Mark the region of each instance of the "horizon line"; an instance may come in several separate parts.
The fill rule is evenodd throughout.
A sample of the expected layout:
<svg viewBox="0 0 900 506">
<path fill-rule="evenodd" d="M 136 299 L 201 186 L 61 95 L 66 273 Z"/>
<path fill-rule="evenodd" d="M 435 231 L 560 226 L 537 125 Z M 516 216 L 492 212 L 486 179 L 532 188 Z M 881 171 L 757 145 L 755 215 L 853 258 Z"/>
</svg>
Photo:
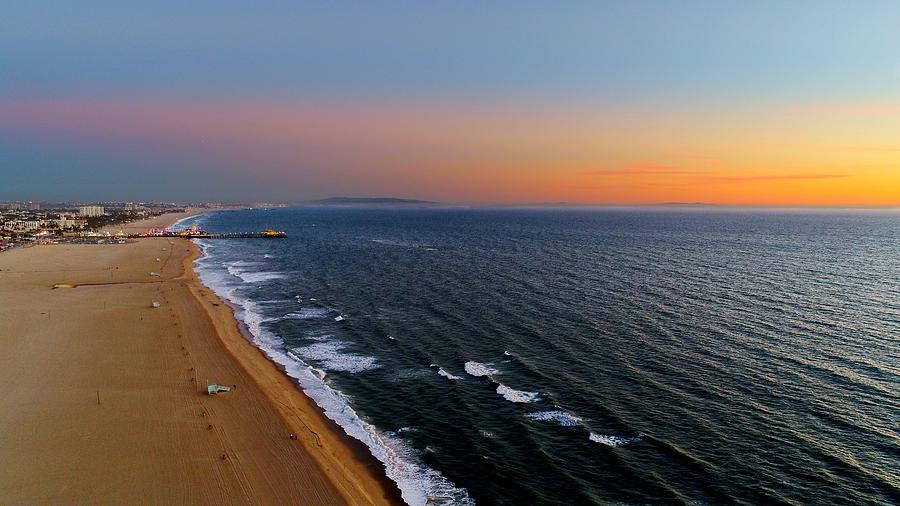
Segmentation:
<svg viewBox="0 0 900 506">
<path fill-rule="evenodd" d="M 489 208 L 521 207 L 544 208 L 665 208 L 688 209 L 793 209 L 900 210 L 900 202 L 880 205 L 854 204 L 802 204 L 771 203 L 763 204 L 739 203 L 690 202 L 627 203 L 595 202 L 469 202 L 438 201 L 409 197 L 337 197 L 333 196 L 299 201 L 290 201 L 255 199 L 251 200 L 227 200 L 207 199 L 192 201 L 178 200 L 128 199 L 119 200 L 107 199 L 38 200 L 32 199 L 0 199 L 0 204 L 29 203 L 59 205 L 72 204 L 72 205 L 109 203 L 114 204 L 136 203 L 141 204 L 194 205 L 242 206 L 259 208 L 336 207 L 444 207 Z M 345 199 L 348 202 L 330 203 L 326 201 Z M 381 200 L 386 202 L 366 202 L 366 200 Z"/>
</svg>

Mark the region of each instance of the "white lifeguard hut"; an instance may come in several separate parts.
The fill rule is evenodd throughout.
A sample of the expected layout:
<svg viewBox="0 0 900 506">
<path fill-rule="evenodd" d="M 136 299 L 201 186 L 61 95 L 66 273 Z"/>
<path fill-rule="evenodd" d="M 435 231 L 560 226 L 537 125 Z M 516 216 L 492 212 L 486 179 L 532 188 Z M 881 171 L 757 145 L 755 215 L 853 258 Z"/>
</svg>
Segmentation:
<svg viewBox="0 0 900 506">
<path fill-rule="evenodd" d="M 231 387 L 216 384 L 208 383 L 207 388 L 207 395 L 216 395 L 223 392 L 227 392 L 231 391 Z"/>
</svg>

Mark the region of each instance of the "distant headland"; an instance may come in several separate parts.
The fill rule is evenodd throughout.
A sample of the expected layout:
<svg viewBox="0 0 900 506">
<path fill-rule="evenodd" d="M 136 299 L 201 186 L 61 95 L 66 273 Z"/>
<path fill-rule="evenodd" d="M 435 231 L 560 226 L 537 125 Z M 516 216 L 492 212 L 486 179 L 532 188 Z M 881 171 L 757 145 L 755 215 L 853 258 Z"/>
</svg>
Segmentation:
<svg viewBox="0 0 900 506">
<path fill-rule="evenodd" d="M 359 207 L 427 207 L 441 205 L 438 202 L 413 199 L 386 197 L 332 197 L 304 202 L 300 205 L 309 206 Z"/>
<path fill-rule="evenodd" d="M 654 207 L 668 207 L 691 208 L 710 208 L 723 207 L 717 204 L 704 202 L 662 202 L 664 203 L 652 204 L 649 206 Z"/>
</svg>

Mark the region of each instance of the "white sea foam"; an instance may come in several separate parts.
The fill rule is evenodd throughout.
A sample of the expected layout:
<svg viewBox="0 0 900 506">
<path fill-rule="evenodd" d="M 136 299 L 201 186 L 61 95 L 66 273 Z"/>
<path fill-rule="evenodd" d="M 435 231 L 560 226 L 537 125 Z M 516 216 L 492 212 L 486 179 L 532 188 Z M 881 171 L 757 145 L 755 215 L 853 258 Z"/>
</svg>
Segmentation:
<svg viewBox="0 0 900 506">
<path fill-rule="evenodd" d="M 593 432 L 589 433 L 589 439 L 594 442 L 600 443 L 612 447 L 617 447 L 640 441 L 644 435 L 640 434 L 637 436 L 628 438 L 619 436 L 598 434 Z"/>
<path fill-rule="evenodd" d="M 334 336 L 332 334 L 324 333 L 314 333 L 310 334 L 304 335 L 304 339 L 315 341 L 329 341 L 334 339 Z"/>
<path fill-rule="evenodd" d="M 543 411 L 526 414 L 526 417 L 533 420 L 547 422 L 554 422 L 561 426 L 575 426 L 581 423 L 583 419 L 576 415 L 562 410 L 552 410 L 550 411 Z"/>
<path fill-rule="evenodd" d="M 302 320 L 323 318 L 327 316 L 329 311 L 325 308 L 311 307 L 313 308 L 301 308 L 301 311 L 287 313 L 278 319 L 283 320 L 298 319 Z"/>
<path fill-rule="evenodd" d="M 442 504 L 475 505 L 465 489 L 457 487 L 438 472 L 421 464 L 414 452 L 402 438 L 384 433 L 359 417 L 351 407 L 347 396 L 330 386 L 316 370 L 308 365 L 297 355 L 285 350 L 281 338 L 262 327 L 263 318 L 255 309 L 253 302 L 238 296 L 237 292 L 219 266 L 209 264 L 207 260 L 212 249 L 208 243 L 198 240 L 204 256 L 197 260 L 197 271 L 205 285 L 238 307 L 236 316 L 244 322 L 250 332 L 254 344 L 264 351 L 271 360 L 283 368 L 288 375 L 296 380 L 301 389 L 324 411 L 326 416 L 337 423 L 350 436 L 360 441 L 367 446 L 374 457 L 384 465 L 386 475 L 399 486 L 403 500 L 409 505 Z"/>
<path fill-rule="evenodd" d="M 501 383 L 499 383 L 496 391 L 508 401 L 516 403 L 528 403 L 536 401 L 539 397 L 539 392 L 534 392 L 522 391 L 513 389 Z"/>
<path fill-rule="evenodd" d="M 258 262 L 238 261 L 233 262 L 229 262 L 225 264 L 227 271 L 233 276 L 239 278 L 246 283 L 257 283 L 270 280 L 284 278 L 287 274 L 279 272 L 257 271 L 247 268 L 252 267 L 258 267 L 264 265 Z"/>
<path fill-rule="evenodd" d="M 489 364 L 485 364 L 474 361 L 469 361 L 464 364 L 464 368 L 467 373 L 473 376 L 480 377 L 488 376 L 489 377 L 501 373 L 496 369 L 492 368 Z"/>
<path fill-rule="evenodd" d="M 380 367 L 376 358 L 343 351 L 347 344 L 339 341 L 327 341 L 325 342 L 317 342 L 304 347 L 295 348 L 294 352 L 308 359 L 318 362 L 327 371 L 335 371 L 356 373 Z"/>
<path fill-rule="evenodd" d="M 450 380 L 458 380 L 462 379 L 461 377 L 454 375 L 439 367 L 438 370 L 438 374 Z"/>
<path fill-rule="evenodd" d="M 234 274 L 245 282 L 253 284 L 276 279 L 281 279 L 286 277 L 285 273 L 277 272 L 240 272 L 242 273 Z"/>
<path fill-rule="evenodd" d="M 226 266 L 232 267 L 239 268 L 259 266 L 264 264 L 260 262 L 248 261 L 244 261 L 234 261 L 225 263 Z"/>
<path fill-rule="evenodd" d="M 487 377 L 498 385 L 496 391 L 508 401 L 516 403 L 528 403 L 536 401 L 539 397 L 539 393 L 518 390 L 511 388 L 496 380 L 494 376 L 500 374 L 500 371 L 492 367 L 493 364 L 486 364 L 473 361 L 469 361 L 464 364 L 464 368 L 467 373 L 476 377 Z"/>
</svg>

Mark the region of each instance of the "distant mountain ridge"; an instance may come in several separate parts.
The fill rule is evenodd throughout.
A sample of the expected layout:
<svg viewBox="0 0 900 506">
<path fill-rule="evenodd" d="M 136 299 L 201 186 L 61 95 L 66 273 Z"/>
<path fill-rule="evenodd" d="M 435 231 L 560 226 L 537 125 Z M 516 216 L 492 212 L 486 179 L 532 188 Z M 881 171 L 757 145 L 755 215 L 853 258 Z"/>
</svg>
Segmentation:
<svg viewBox="0 0 900 506">
<path fill-rule="evenodd" d="M 708 207 L 712 208 L 717 207 L 723 207 L 720 205 L 711 203 L 701 202 L 665 202 L 663 203 L 655 204 L 651 204 L 651 206 L 658 207 L 675 207 L 698 208 L 703 208 Z"/>
<path fill-rule="evenodd" d="M 321 199 L 305 202 L 306 205 L 323 206 L 429 206 L 438 205 L 438 202 L 422 200 L 386 197 L 332 197 Z"/>
</svg>

